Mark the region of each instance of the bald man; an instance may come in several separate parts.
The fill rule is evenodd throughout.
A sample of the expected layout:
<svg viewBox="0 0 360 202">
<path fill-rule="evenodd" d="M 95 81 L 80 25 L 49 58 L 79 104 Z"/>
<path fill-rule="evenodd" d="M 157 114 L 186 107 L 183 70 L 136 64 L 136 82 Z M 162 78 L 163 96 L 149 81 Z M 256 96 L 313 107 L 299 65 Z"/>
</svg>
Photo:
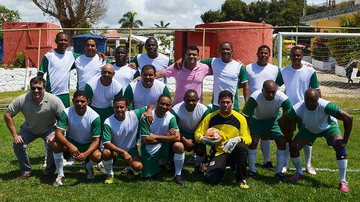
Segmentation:
<svg viewBox="0 0 360 202">
<path fill-rule="evenodd" d="M 105 64 L 101 69 L 101 77 L 95 77 L 88 81 L 85 87 L 85 91 L 87 94 L 90 101 L 90 107 L 96 111 L 100 116 L 102 124 L 109 116 L 113 114 L 112 101 L 115 96 L 120 96 L 123 94 L 122 89 L 122 85 L 117 81 L 113 79 L 115 74 L 113 65 L 109 64 Z"/>
<path fill-rule="evenodd" d="M 301 160 L 299 152 L 304 146 L 308 144 L 312 145 L 318 137 L 324 137 L 326 140 L 328 145 L 333 147 L 335 151 L 340 175 L 339 190 L 342 192 L 349 192 L 349 188 L 346 179 L 346 173 L 348 160 L 345 147 L 348 141 L 352 128 L 352 117 L 346 112 L 334 104 L 321 98 L 318 90 L 314 89 L 308 89 L 305 93 L 305 97 L 304 101 L 301 101 L 294 105 L 293 108 L 286 112 L 286 116 L 301 123 L 299 130 L 290 145 L 290 156 L 296 168 L 297 172 L 293 175 L 291 179 L 296 180 L 304 179 L 304 176 L 301 165 Z M 337 122 L 333 117 L 343 121 L 344 131 L 344 135 L 342 136 Z"/>
<path fill-rule="evenodd" d="M 256 178 L 256 170 L 255 166 L 256 158 L 256 150 L 259 140 L 263 136 L 268 135 L 270 138 L 275 140 L 277 147 L 277 165 L 275 175 L 279 180 L 282 180 L 284 176 L 281 172 L 286 158 L 286 141 L 282 132 L 278 124 L 278 119 L 280 118 L 279 111 L 282 107 L 284 112 L 292 108 L 291 102 L 287 96 L 283 93 L 277 89 L 277 84 L 272 80 L 266 80 L 263 84 L 262 90 L 257 90 L 252 93 L 242 112 L 245 117 L 247 117 L 249 127 L 251 132 L 252 142 L 249 146 L 249 153 L 248 151 L 250 177 L 254 179 Z"/>
</svg>

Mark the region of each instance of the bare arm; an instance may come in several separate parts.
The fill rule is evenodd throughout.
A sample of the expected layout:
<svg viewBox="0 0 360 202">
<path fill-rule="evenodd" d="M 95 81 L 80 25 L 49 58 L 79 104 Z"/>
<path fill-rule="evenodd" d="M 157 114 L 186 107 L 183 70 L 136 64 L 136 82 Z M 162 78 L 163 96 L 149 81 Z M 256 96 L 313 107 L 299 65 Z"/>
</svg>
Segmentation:
<svg viewBox="0 0 360 202">
<path fill-rule="evenodd" d="M 350 136 L 351 130 L 352 130 L 353 120 L 352 116 L 350 115 L 345 111 L 340 109 L 338 113 L 335 117 L 336 118 L 343 121 L 344 131 L 344 135 L 343 139 L 346 145 Z"/>
<path fill-rule="evenodd" d="M 126 150 L 122 149 L 119 147 L 118 147 L 112 143 L 111 142 L 107 142 L 104 144 L 104 148 L 107 149 L 112 150 L 110 151 L 115 151 L 119 153 L 123 156 L 125 160 L 129 160 L 133 158 L 132 157 Z"/>
<path fill-rule="evenodd" d="M 176 142 L 180 141 L 180 134 L 179 130 L 170 129 L 166 136 L 159 135 L 153 134 L 152 133 L 148 136 L 143 136 L 142 139 L 143 144 L 156 144 L 164 142 Z"/>
<path fill-rule="evenodd" d="M 15 125 L 13 119 L 13 115 L 10 114 L 12 113 L 6 112 L 4 115 L 4 119 L 7 126 L 16 144 L 20 144 L 24 143 L 22 137 L 17 133 Z"/>
<path fill-rule="evenodd" d="M 163 71 L 158 71 L 157 70 L 156 75 L 157 80 L 158 78 L 162 78 L 166 77 L 165 72 Z"/>
<path fill-rule="evenodd" d="M 243 94 L 245 103 L 246 103 L 250 96 L 249 87 L 248 82 L 242 84 L 241 85 L 240 83 L 239 88 L 243 88 Z"/>
</svg>

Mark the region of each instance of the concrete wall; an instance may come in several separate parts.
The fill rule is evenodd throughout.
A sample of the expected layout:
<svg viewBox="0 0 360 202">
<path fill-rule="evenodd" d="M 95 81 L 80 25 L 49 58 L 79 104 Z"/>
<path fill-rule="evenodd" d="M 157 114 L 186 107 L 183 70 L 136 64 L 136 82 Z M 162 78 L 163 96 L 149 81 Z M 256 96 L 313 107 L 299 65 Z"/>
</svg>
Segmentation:
<svg viewBox="0 0 360 202">
<path fill-rule="evenodd" d="M 25 84 L 29 87 L 29 82 L 32 77 L 36 76 L 37 72 L 37 68 L 20 68 L 8 69 L 0 68 L 0 92 L 10 91 L 25 90 Z M 213 88 L 212 86 L 213 82 L 213 78 L 212 76 L 208 76 L 204 81 L 203 86 L 204 91 L 207 92 L 211 92 Z M 76 72 L 74 69 L 71 73 L 70 80 L 70 87 L 71 91 L 75 91 L 76 89 L 76 85 L 77 81 Z M 168 86 L 170 90 L 170 91 L 174 92 L 175 88 L 175 81 L 173 78 L 169 78 L 171 79 L 168 79 Z M 25 75 L 27 74 L 27 78 Z"/>
</svg>

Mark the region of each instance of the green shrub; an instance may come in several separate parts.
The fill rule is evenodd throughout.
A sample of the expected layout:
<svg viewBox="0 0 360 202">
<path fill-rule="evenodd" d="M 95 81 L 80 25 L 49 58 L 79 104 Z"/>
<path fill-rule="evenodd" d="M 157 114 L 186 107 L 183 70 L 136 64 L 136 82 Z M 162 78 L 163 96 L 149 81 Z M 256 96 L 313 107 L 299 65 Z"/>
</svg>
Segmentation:
<svg viewBox="0 0 360 202">
<path fill-rule="evenodd" d="M 17 68 L 25 68 L 25 52 L 17 52 L 13 63 L 13 66 Z"/>
</svg>

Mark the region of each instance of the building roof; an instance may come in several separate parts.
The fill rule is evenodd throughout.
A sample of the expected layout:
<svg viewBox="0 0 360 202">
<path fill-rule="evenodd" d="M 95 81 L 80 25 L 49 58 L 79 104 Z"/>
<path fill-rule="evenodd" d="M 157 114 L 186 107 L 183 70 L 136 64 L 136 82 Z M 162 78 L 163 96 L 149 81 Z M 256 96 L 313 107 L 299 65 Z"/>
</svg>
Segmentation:
<svg viewBox="0 0 360 202">
<path fill-rule="evenodd" d="M 120 38 L 120 33 L 119 33 L 115 30 L 110 32 L 108 32 L 100 35 L 108 38 Z"/>
</svg>

